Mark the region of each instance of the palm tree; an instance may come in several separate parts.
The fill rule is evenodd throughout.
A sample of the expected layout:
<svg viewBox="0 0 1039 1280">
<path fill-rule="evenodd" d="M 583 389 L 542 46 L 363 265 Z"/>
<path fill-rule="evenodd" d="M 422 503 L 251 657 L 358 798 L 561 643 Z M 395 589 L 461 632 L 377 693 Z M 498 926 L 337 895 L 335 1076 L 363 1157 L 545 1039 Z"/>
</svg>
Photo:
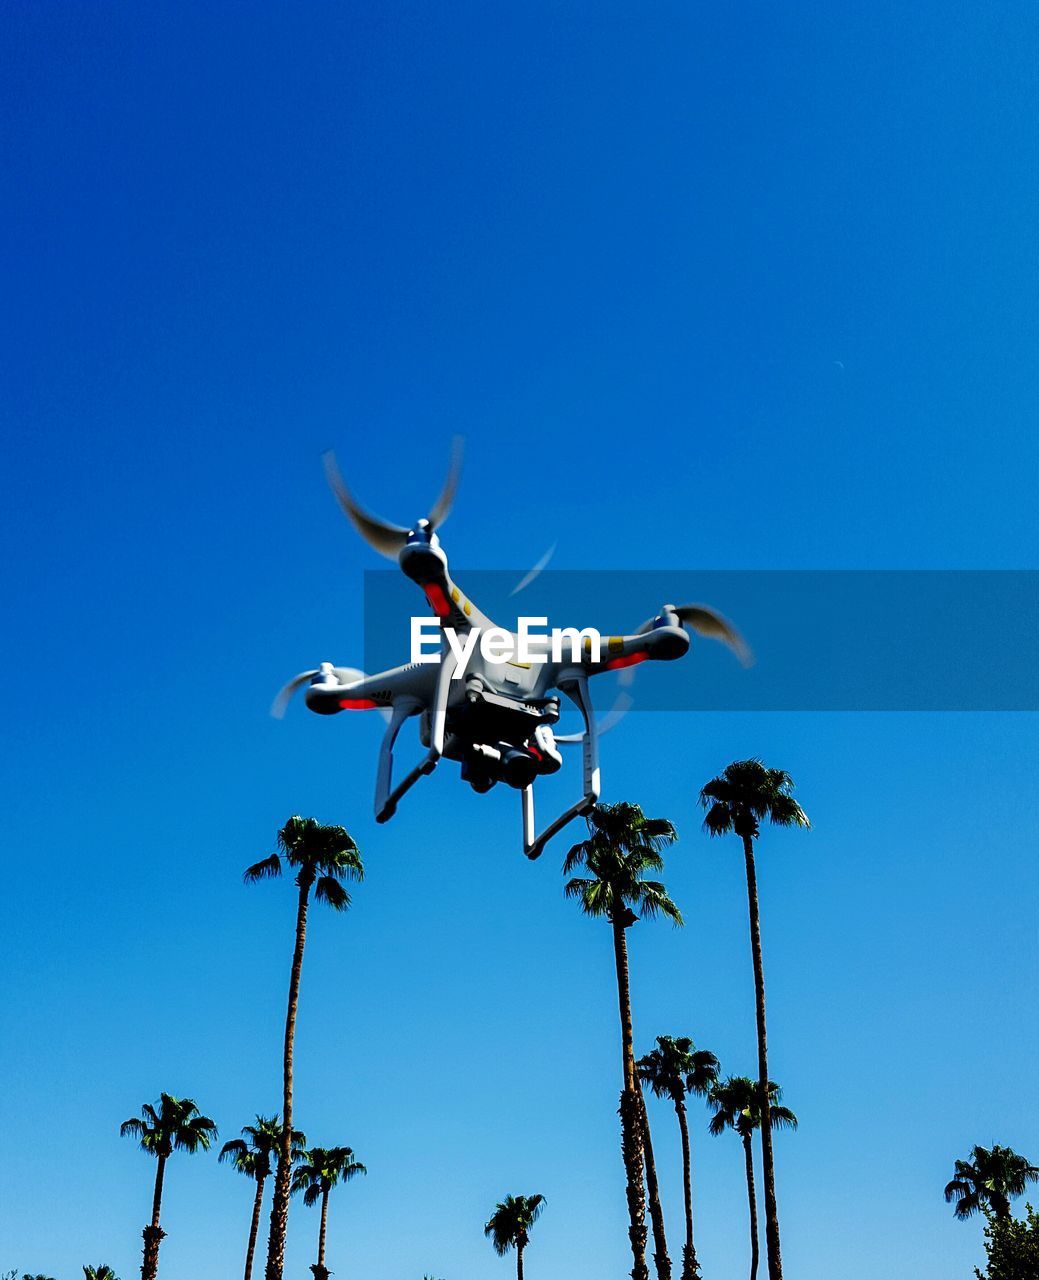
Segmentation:
<svg viewBox="0 0 1039 1280">
<path fill-rule="evenodd" d="M 689 1037 L 656 1037 L 657 1047 L 636 1063 L 641 1081 L 649 1086 L 657 1097 L 668 1098 L 673 1102 L 680 1127 L 683 1159 L 683 1175 L 686 1236 L 683 1254 L 682 1280 L 695 1280 L 700 1274 L 693 1241 L 693 1218 L 691 1188 L 691 1166 L 690 1145 L 685 1098 L 690 1093 L 705 1097 L 718 1080 L 719 1064 L 714 1054 L 704 1050 L 697 1050 Z"/>
<path fill-rule="evenodd" d="M 1010 1200 L 1023 1194 L 1028 1184 L 1039 1180 L 1039 1169 L 1009 1148 L 994 1145 L 990 1150 L 978 1145 L 972 1148 L 969 1161 L 957 1160 L 954 1167 L 954 1178 L 945 1186 L 945 1202 L 956 1202 L 954 1211 L 957 1218 L 965 1220 L 980 1210 L 988 1210 L 996 1219 L 1005 1220 L 1010 1217 Z"/>
<path fill-rule="evenodd" d="M 529 1196 L 517 1196 L 507 1195 L 503 1201 L 499 1202 L 484 1228 L 485 1235 L 490 1238 L 493 1246 L 499 1256 L 504 1256 L 510 1248 L 515 1248 L 517 1260 L 517 1280 L 523 1280 L 524 1274 L 523 1253 L 529 1242 L 529 1232 L 540 1215 L 546 1201 L 541 1194 Z"/>
<path fill-rule="evenodd" d="M 266 1268 L 266 1280 L 282 1280 L 292 1167 L 293 1049 L 309 903 L 312 889 L 316 899 L 341 912 L 350 905 L 350 897 L 343 884 L 343 880 L 362 881 L 363 865 L 354 841 L 342 826 L 322 826 L 315 819 L 292 816 L 278 833 L 277 842 L 279 850 L 247 869 L 243 878 L 248 883 L 282 876 L 282 857 L 296 872 L 295 881 L 298 891 L 294 949 L 290 974 L 283 1054 L 283 1129 L 277 1162 Z"/>
<path fill-rule="evenodd" d="M 202 1115 L 193 1099 L 180 1099 L 162 1092 L 157 1107 L 145 1103 L 140 1117 L 132 1117 L 121 1124 L 120 1135 L 138 1138 L 141 1149 L 157 1158 L 151 1222 L 143 1229 L 144 1259 L 141 1270 L 142 1280 L 153 1280 L 157 1273 L 160 1241 L 166 1234 L 159 1225 L 164 1176 L 166 1162 L 175 1149 L 193 1154 L 200 1150 L 208 1151 L 217 1134 L 217 1127 L 211 1119 Z"/>
<path fill-rule="evenodd" d="M 772 1127 L 768 1121 L 769 1098 L 764 976 L 754 846 L 763 819 L 777 826 L 810 827 L 807 816 L 792 796 L 793 781 L 785 771 L 765 767 L 757 758 L 729 764 L 720 776 L 713 779 L 700 790 L 700 801 L 706 812 L 704 828 L 712 837 L 734 832 L 742 840 L 745 857 L 756 1001 L 758 1053 L 758 1085 L 762 1117 L 761 1138 L 769 1280 L 783 1280 L 772 1140 Z"/>
<path fill-rule="evenodd" d="M 106 1264 L 102 1264 L 96 1267 L 84 1265 L 83 1269 L 85 1280 L 119 1280 L 112 1268 Z"/>
<path fill-rule="evenodd" d="M 221 1162 L 230 1161 L 236 1171 L 254 1180 L 256 1184 L 253 1209 L 245 1263 L 244 1280 L 250 1280 L 262 1208 L 262 1200 L 265 1183 L 272 1170 L 272 1159 L 276 1161 L 281 1149 L 282 1127 L 278 1116 L 266 1117 L 257 1115 L 255 1125 L 242 1127 L 243 1137 L 225 1143 L 218 1157 Z M 303 1133 L 296 1131 L 291 1136 L 291 1148 L 293 1159 L 305 1149 L 306 1139 Z"/>
<path fill-rule="evenodd" d="M 644 879 L 647 872 L 658 872 L 664 867 L 660 851 L 673 843 L 678 836 L 668 819 L 646 817 L 638 805 L 624 802 L 596 805 L 588 816 L 589 837 L 569 850 L 562 869 L 566 875 L 583 866 L 591 876 L 572 878 L 565 884 L 565 896 L 578 899 L 586 915 L 609 920 L 613 934 L 621 1032 L 623 1086 L 620 1099 L 622 1151 L 626 1174 L 630 1242 L 634 1262 L 632 1280 L 648 1280 L 643 1183 L 647 1122 L 635 1065 L 626 931 L 637 919 L 663 915 L 677 925 L 683 924 L 681 913 L 660 881 Z M 661 1280 L 671 1274 L 655 1180 L 650 1189 L 650 1209 L 654 1228 L 655 1260 Z"/>
<path fill-rule="evenodd" d="M 743 1142 L 750 1214 L 751 1256 L 750 1280 L 755 1280 L 758 1263 L 758 1224 L 751 1135 L 763 1123 L 758 1084 L 747 1077 L 730 1077 L 723 1083 L 719 1083 L 712 1087 L 708 1095 L 708 1101 L 715 1111 L 709 1125 L 710 1132 L 717 1137 L 728 1128 L 736 1132 Z M 781 1089 L 773 1082 L 768 1082 L 769 1109 L 768 1116 L 771 1127 L 797 1127 L 797 1118 L 791 1110 L 780 1105 Z"/>
<path fill-rule="evenodd" d="M 328 1280 L 330 1273 L 325 1266 L 325 1250 L 329 1192 L 341 1182 L 347 1182 L 357 1175 L 368 1173 L 363 1163 L 355 1161 L 352 1149 L 348 1147 L 336 1147 L 330 1148 L 314 1147 L 301 1152 L 292 1180 L 292 1192 L 302 1191 L 304 1202 L 308 1207 L 321 1200 L 321 1208 L 317 1264 L 310 1266 L 316 1280 Z"/>
</svg>

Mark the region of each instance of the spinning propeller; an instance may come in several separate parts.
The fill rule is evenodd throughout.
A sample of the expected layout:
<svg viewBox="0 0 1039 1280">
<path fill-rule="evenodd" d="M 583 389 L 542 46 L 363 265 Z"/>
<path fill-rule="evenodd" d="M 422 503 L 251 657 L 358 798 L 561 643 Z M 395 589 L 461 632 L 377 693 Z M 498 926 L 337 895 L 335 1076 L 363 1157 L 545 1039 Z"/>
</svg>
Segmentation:
<svg viewBox="0 0 1039 1280">
<path fill-rule="evenodd" d="M 365 679 L 365 673 L 357 669 L 341 667 L 335 667 L 329 663 L 324 663 L 320 668 L 305 671 L 300 673 L 292 679 L 280 690 L 270 708 L 270 715 L 279 720 L 283 718 L 294 694 L 302 687 L 309 684 L 315 676 L 322 675 L 333 677 L 341 684 L 349 684 Z M 385 717 L 388 709 L 380 708 Z"/>
<path fill-rule="evenodd" d="M 754 660 L 752 652 L 737 630 L 718 612 L 706 606 L 689 604 L 680 606 L 665 605 L 660 614 L 639 626 L 633 634 L 640 635 L 648 633 L 661 623 L 674 625 L 679 623 L 699 635 L 720 641 L 730 648 L 745 668 L 751 666 Z M 622 669 L 618 674 L 619 692 L 611 708 L 599 722 L 598 731 L 600 735 L 616 726 L 634 705 L 634 699 L 628 691 L 635 679 L 636 669 L 632 666 Z M 570 745 L 581 743 L 586 735 L 582 732 L 554 736 L 557 744 Z"/>
<path fill-rule="evenodd" d="M 642 624 L 634 634 L 641 635 L 651 631 L 662 619 L 670 622 L 672 617 L 688 629 L 704 637 L 719 640 L 731 649 L 744 667 L 753 665 L 753 654 L 741 636 L 727 619 L 707 606 L 691 604 L 678 606 L 664 605 L 661 615 Z"/>
<path fill-rule="evenodd" d="M 323 458 L 326 477 L 342 509 L 364 539 L 380 554 L 394 561 L 418 528 L 431 533 L 446 521 L 451 509 L 461 470 L 463 450 L 463 437 L 455 436 L 448 475 L 440 495 L 431 508 L 427 517 L 411 529 L 390 523 L 367 512 L 356 503 L 343 480 L 332 451 L 328 451 Z"/>
</svg>

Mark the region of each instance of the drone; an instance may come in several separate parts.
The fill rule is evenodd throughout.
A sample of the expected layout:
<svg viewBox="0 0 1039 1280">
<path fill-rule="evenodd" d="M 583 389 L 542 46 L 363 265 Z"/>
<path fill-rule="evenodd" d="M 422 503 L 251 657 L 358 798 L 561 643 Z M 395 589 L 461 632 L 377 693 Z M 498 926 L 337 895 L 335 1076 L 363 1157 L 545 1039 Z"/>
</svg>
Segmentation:
<svg viewBox="0 0 1039 1280">
<path fill-rule="evenodd" d="M 703 605 L 663 605 L 659 613 L 628 634 L 603 637 L 601 647 L 585 639 L 568 654 L 548 650 L 548 637 L 531 637 L 535 661 L 488 661 L 474 645 L 462 672 L 458 672 L 460 640 L 476 640 L 468 633 L 491 631 L 496 625 L 469 599 L 450 575 L 447 555 L 437 534 L 452 508 L 461 468 L 461 439 L 457 439 L 444 490 L 425 516 L 409 528 L 387 522 L 360 507 L 349 492 L 331 452 L 324 456 L 325 474 L 339 505 L 361 536 L 375 551 L 397 563 L 403 574 L 420 588 L 440 625 L 440 652 L 436 661 L 413 662 L 373 675 L 325 662 L 292 678 L 280 691 L 271 710 L 280 719 L 295 691 L 306 685 L 305 703 L 313 713 L 329 715 L 356 710 L 380 710 L 387 723 L 379 753 L 375 792 L 375 819 L 383 824 L 393 817 L 403 796 L 444 759 L 460 762 L 462 779 L 481 795 L 500 783 L 521 792 L 523 853 L 531 860 L 538 858 L 548 842 L 574 819 L 590 813 L 600 797 L 599 738 L 611 716 L 597 722 L 589 682 L 601 673 L 619 671 L 630 677 L 629 669 L 646 660 L 673 661 L 688 653 L 691 632 L 725 643 L 746 666 L 750 653 L 738 632 L 718 612 Z M 537 834 L 533 787 L 539 777 L 558 773 L 564 762 L 559 746 L 582 746 L 583 788 L 579 798 Z M 410 718 L 418 719 L 418 736 L 426 755 L 399 781 L 394 784 L 394 748 L 402 726 Z M 575 705 L 584 723 L 580 733 L 556 734 L 562 697 Z"/>
</svg>

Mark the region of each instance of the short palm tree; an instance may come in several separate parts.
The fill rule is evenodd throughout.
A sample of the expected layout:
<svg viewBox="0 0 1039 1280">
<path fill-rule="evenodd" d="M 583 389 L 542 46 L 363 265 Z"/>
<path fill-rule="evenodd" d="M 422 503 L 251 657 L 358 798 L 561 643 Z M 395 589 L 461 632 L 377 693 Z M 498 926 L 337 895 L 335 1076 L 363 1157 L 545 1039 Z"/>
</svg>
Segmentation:
<svg viewBox="0 0 1039 1280">
<path fill-rule="evenodd" d="M 328 1280 L 330 1274 L 325 1265 L 326 1233 L 329 1194 L 334 1187 L 366 1172 L 366 1166 L 355 1160 L 353 1150 L 346 1146 L 329 1148 L 315 1147 L 302 1151 L 292 1179 L 292 1192 L 302 1192 L 305 1205 L 311 1206 L 320 1200 L 321 1206 L 317 1263 L 310 1267 L 316 1280 Z"/>
<path fill-rule="evenodd" d="M 1005 1220 L 1010 1217 L 1010 1200 L 1023 1194 L 1028 1184 L 1039 1180 L 1039 1169 L 1008 1147 L 994 1145 L 990 1150 L 978 1145 L 972 1148 L 969 1161 L 957 1160 L 954 1167 L 954 1178 L 945 1186 L 945 1202 L 955 1202 L 955 1216 L 964 1221 L 980 1210 L 988 1210 L 996 1219 Z"/>
<path fill-rule="evenodd" d="M 236 1171 L 254 1180 L 255 1184 L 254 1202 L 245 1261 L 244 1280 L 250 1280 L 261 1214 L 264 1186 L 280 1154 L 282 1142 L 282 1126 L 278 1116 L 266 1117 L 257 1115 L 255 1125 L 242 1127 L 242 1137 L 225 1143 L 218 1157 L 221 1162 L 229 1161 Z M 303 1133 L 296 1131 L 291 1135 L 291 1150 L 293 1159 L 305 1149 L 306 1139 Z"/>
<path fill-rule="evenodd" d="M 747 1077 L 731 1077 L 712 1087 L 708 1095 L 709 1105 L 715 1110 L 708 1128 L 716 1137 L 729 1128 L 739 1135 L 743 1143 L 750 1215 L 751 1259 L 750 1280 L 755 1280 L 758 1264 L 758 1221 L 751 1135 L 763 1123 L 758 1084 Z M 768 1082 L 769 1110 L 769 1121 L 772 1127 L 797 1127 L 797 1119 L 793 1112 L 780 1104 L 781 1090 L 775 1082 Z"/>
<path fill-rule="evenodd" d="M 166 1162 L 175 1149 L 191 1154 L 201 1151 L 208 1151 L 217 1134 L 217 1127 L 212 1120 L 202 1114 L 194 1100 L 178 1098 L 163 1092 L 156 1106 L 145 1104 L 140 1117 L 132 1117 L 121 1124 L 120 1135 L 138 1138 L 140 1148 L 157 1159 L 151 1222 L 143 1231 L 144 1259 L 141 1271 L 142 1280 L 153 1280 L 157 1273 L 159 1246 L 165 1233 L 160 1226 L 161 1202 Z"/>
<path fill-rule="evenodd" d="M 530 1230 L 540 1215 L 546 1202 L 544 1197 L 539 1194 L 530 1196 L 508 1196 L 497 1204 L 494 1212 L 484 1227 L 484 1231 L 499 1256 L 503 1256 L 511 1249 L 516 1249 L 517 1271 L 517 1280 L 524 1280 L 524 1251 L 529 1242 Z"/>
<path fill-rule="evenodd" d="M 661 852 L 678 838 L 673 826 L 667 819 L 646 817 L 637 803 L 597 804 L 588 816 L 589 837 L 571 848 L 562 867 L 566 876 L 581 867 L 591 873 L 586 877 L 573 877 L 565 884 L 565 896 L 578 899 L 586 915 L 608 920 L 612 928 L 620 1016 L 623 1084 L 620 1102 L 622 1145 L 629 1216 L 629 1236 L 633 1257 L 632 1280 L 647 1280 L 645 1210 L 643 1183 L 648 1125 L 635 1065 L 628 954 L 626 932 L 639 918 L 667 917 L 676 925 L 683 924 L 681 913 L 661 882 L 644 877 L 663 868 Z M 655 1260 L 661 1280 L 671 1274 L 655 1177 L 650 1184 L 650 1209 L 654 1228 Z"/>
<path fill-rule="evenodd" d="M 339 912 L 350 906 L 350 897 L 342 882 L 363 880 L 363 864 L 355 843 L 343 826 L 323 826 L 313 819 L 293 815 L 277 835 L 278 851 L 248 868 L 243 877 L 248 884 L 283 875 L 283 861 L 296 871 L 295 882 L 298 892 L 293 956 L 291 965 L 283 1051 L 283 1130 L 276 1168 L 266 1268 L 266 1280 L 282 1280 L 292 1167 L 293 1069 L 294 1041 L 309 904 L 312 891 L 315 898 Z"/>
<path fill-rule="evenodd" d="M 690 1143 L 685 1099 L 689 1093 L 705 1097 L 718 1080 L 719 1064 L 714 1054 L 704 1050 L 697 1050 L 689 1037 L 662 1037 L 656 1039 L 657 1047 L 637 1062 L 637 1070 L 642 1083 L 649 1086 L 657 1097 L 670 1099 L 675 1108 L 680 1128 L 683 1160 L 683 1177 L 686 1236 L 683 1254 L 682 1280 L 694 1280 L 700 1273 L 694 1246 L 691 1183 L 691 1162 Z"/>
<path fill-rule="evenodd" d="M 101 1264 L 100 1266 L 94 1267 L 85 1265 L 83 1268 L 85 1280 L 119 1280 L 112 1268 L 106 1264 Z"/>
<path fill-rule="evenodd" d="M 712 836 L 734 833 L 742 840 L 745 857 L 756 1002 L 758 1053 L 758 1084 L 760 1105 L 764 1119 L 761 1132 L 768 1268 L 770 1280 L 783 1280 L 771 1126 L 768 1122 L 769 1097 L 764 975 L 754 846 L 763 820 L 777 826 L 810 827 L 808 817 L 791 795 L 793 781 L 783 770 L 767 768 L 757 758 L 733 762 L 700 790 L 700 801 L 706 811 L 704 828 Z"/>
</svg>

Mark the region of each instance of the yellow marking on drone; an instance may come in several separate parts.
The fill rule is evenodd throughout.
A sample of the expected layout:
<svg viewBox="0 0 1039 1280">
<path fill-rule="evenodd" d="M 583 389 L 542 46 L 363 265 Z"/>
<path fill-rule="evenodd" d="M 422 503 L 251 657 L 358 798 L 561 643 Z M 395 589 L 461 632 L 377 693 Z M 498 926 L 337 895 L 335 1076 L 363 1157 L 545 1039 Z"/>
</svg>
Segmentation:
<svg viewBox="0 0 1039 1280">
<path fill-rule="evenodd" d="M 507 665 L 528 670 L 531 668 L 531 664 L 526 662 L 521 662 L 512 660 L 508 660 Z"/>
<path fill-rule="evenodd" d="M 466 616 L 471 615 L 472 610 L 472 606 L 470 602 L 466 601 L 464 604 L 464 608 L 463 610 Z"/>
<path fill-rule="evenodd" d="M 583 641 L 583 649 L 586 654 L 590 654 L 592 646 L 591 638 L 586 636 Z"/>
<path fill-rule="evenodd" d="M 453 587 L 451 593 L 451 598 L 454 603 L 458 604 L 460 597 L 460 592 L 457 587 Z"/>
<path fill-rule="evenodd" d="M 623 637 L 615 636 L 608 637 L 608 650 L 612 655 L 622 651 L 624 642 Z"/>
</svg>

